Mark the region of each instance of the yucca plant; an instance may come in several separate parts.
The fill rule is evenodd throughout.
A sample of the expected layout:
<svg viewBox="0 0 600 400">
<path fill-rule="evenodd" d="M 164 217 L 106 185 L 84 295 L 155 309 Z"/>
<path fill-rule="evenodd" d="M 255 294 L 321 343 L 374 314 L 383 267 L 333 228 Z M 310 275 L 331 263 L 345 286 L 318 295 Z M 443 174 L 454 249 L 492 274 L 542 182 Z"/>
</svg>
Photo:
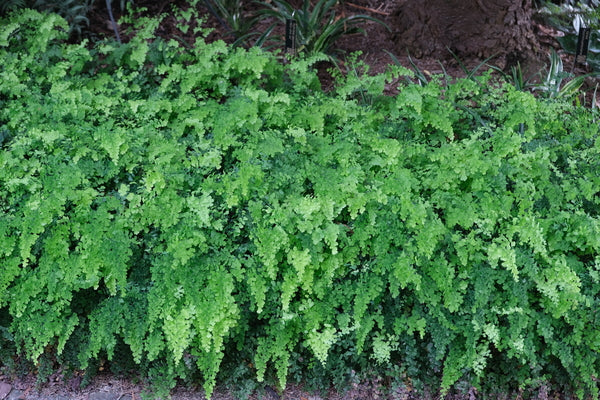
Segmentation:
<svg viewBox="0 0 600 400">
<path fill-rule="evenodd" d="M 574 75 L 564 71 L 562 60 L 557 53 L 553 50 L 550 55 L 550 65 L 541 83 L 535 86 L 534 90 L 542 91 L 551 98 L 564 97 L 564 96 L 568 97 L 576 94 L 583 84 L 585 79 L 588 75 L 572 76 Z M 563 86 L 563 79 L 574 77 Z"/>
<path fill-rule="evenodd" d="M 519 61 L 516 66 L 510 66 L 510 74 L 505 74 L 505 78 L 517 88 L 515 89 L 522 91 L 532 90 L 538 85 L 534 82 L 537 76 L 541 75 L 541 71 L 531 75 L 526 78 L 520 63 Z M 503 70 L 497 69 L 498 72 Z"/>
<path fill-rule="evenodd" d="M 258 2 L 266 8 L 258 12 L 261 19 L 273 17 L 277 20 L 269 27 L 271 28 L 280 23 L 284 23 L 288 20 L 296 21 L 298 51 L 303 51 L 309 54 L 322 53 L 331 54 L 334 42 L 343 35 L 348 34 L 365 32 L 357 26 L 364 21 L 372 21 L 380 24 L 389 29 L 386 24 L 376 18 L 362 14 L 346 16 L 342 15 L 336 15 L 336 6 L 342 2 L 338 0 L 318 0 L 313 8 L 310 0 L 303 0 L 302 9 L 295 9 L 291 4 L 284 0 L 273 0 L 269 2 Z"/>
<path fill-rule="evenodd" d="M 261 46 L 272 30 L 273 28 L 269 29 L 261 33 L 253 30 L 256 24 L 261 18 L 255 14 L 245 14 L 242 0 L 204 0 L 204 2 L 209 9 L 229 32 L 229 34 L 233 36 L 235 40 L 233 44 L 235 46 L 247 44 L 252 37 L 258 37 L 253 45 Z"/>
<path fill-rule="evenodd" d="M 595 74 L 589 74 L 577 76 L 564 70 L 563 62 L 559 55 L 553 49 L 549 56 L 550 63 L 548 67 L 526 78 L 520 64 L 511 67 L 508 73 L 496 66 L 490 65 L 492 69 L 500 74 L 504 80 L 511 84 L 520 91 L 537 91 L 551 98 L 568 97 L 575 95 L 580 89 L 586 78 Z M 573 78 L 564 84 L 563 80 Z"/>
<path fill-rule="evenodd" d="M 500 74 L 501 77 L 507 82 L 513 85 L 518 91 L 526 91 L 535 90 L 539 86 L 539 82 L 544 71 L 539 71 L 526 77 L 525 78 L 525 73 L 522 68 L 520 62 L 515 65 L 511 66 L 509 72 L 507 72 L 503 69 L 495 65 L 487 64 L 492 70 Z"/>
</svg>

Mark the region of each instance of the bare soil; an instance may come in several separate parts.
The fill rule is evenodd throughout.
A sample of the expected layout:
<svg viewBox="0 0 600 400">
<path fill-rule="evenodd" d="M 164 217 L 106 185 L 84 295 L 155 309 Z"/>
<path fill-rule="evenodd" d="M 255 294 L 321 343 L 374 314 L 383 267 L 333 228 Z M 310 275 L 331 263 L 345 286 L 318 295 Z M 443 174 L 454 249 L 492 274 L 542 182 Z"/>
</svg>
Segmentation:
<svg viewBox="0 0 600 400">
<path fill-rule="evenodd" d="M 449 52 L 443 57 L 432 58 L 418 54 L 409 54 L 405 44 L 398 41 L 394 26 L 394 11 L 407 0 L 352 0 L 337 6 L 336 15 L 345 16 L 357 14 L 364 14 L 377 18 L 386 24 L 390 29 L 369 20 L 360 26 L 365 34 L 360 33 L 343 36 L 336 43 L 336 48 L 341 51 L 340 62 L 344 66 L 344 56 L 359 51 L 363 54 L 358 58 L 370 66 L 370 72 L 374 74 L 384 72 L 393 61 L 388 52 L 394 55 L 404 67 L 411 68 L 411 61 L 423 72 L 434 74 L 448 73 L 451 77 L 458 78 L 465 76 L 463 66 L 470 70 L 480 64 L 484 60 L 470 56 L 457 61 Z M 160 37 L 170 38 L 174 35 L 185 36 L 176 27 L 176 20 L 169 14 L 172 7 L 188 7 L 185 0 L 135 0 L 136 7 L 147 8 L 143 15 L 167 15 L 157 32 Z M 559 52 L 566 66 L 573 66 L 573 56 L 562 52 L 556 37 L 563 35 L 559 31 L 534 20 L 534 29 L 544 54 L 548 54 L 553 49 Z M 115 37 L 104 1 L 97 0 L 88 15 L 90 22 L 89 31 L 96 37 Z M 208 19 L 204 25 L 214 31 L 209 35 L 208 40 L 221 39 L 231 43 L 233 38 L 224 27 L 200 1 L 198 8 Z M 502 68 L 507 68 L 506 60 L 492 57 L 487 63 Z M 574 71 L 577 75 L 591 72 L 585 65 L 578 65 Z M 121 12 L 118 6 L 113 6 L 114 19 L 120 18 Z M 125 26 L 119 26 L 121 38 L 127 36 Z M 248 0 L 246 8 L 250 11 L 258 7 Z M 289 0 L 290 4 L 300 6 L 303 0 Z M 269 24 L 265 23 L 256 27 L 259 30 Z M 189 38 L 189 42 L 193 42 L 193 38 Z M 120 3 L 113 0 L 114 4 Z"/>
<path fill-rule="evenodd" d="M 151 393 L 148 383 L 143 383 L 137 379 L 126 378 L 107 373 L 102 373 L 95 377 L 91 383 L 84 387 L 80 387 L 78 381 L 66 379 L 58 372 L 49 378 L 48 382 L 41 384 L 36 383 L 36 377 L 32 374 L 25 377 L 17 378 L 0 374 L 0 400 L 130 400 L 153 399 L 155 395 Z M 391 390 L 376 379 L 352 383 L 345 389 L 341 391 L 331 388 L 322 388 L 318 391 L 308 390 L 304 387 L 294 384 L 290 384 L 282 391 L 270 386 L 261 386 L 249 396 L 247 400 L 382 400 L 386 399 L 395 400 L 410 400 L 425 399 L 416 395 L 409 386 Z M 206 400 L 202 387 L 187 387 L 179 384 L 171 393 L 172 400 Z M 232 389 L 225 387 L 218 387 L 212 395 L 211 400 L 235 400 L 240 399 Z M 473 392 L 460 395 L 447 396 L 446 400 L 474 400 Z M 426 396 L 427 399 L 433 399 L 433 396 Z"/>
</svg>

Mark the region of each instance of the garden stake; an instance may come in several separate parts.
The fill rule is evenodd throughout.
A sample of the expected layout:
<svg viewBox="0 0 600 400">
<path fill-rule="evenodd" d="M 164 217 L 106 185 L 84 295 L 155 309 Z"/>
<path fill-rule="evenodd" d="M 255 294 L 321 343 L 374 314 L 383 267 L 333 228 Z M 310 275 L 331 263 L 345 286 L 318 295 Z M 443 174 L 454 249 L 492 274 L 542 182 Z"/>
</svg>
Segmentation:
<svg viewBox="0 0 600 400">
<path fill-rule="evenodd" d="M 295 56 L 297 48 L 296 43 L 296 20 L 289 18 L 286 19 L 285 40 L 285 53 L 291 53 Z"/>
<path fill-rule="evenodd" d="M 579 31 L 575 57 L 574 66 L 578 63 L 584 64 L 586 60 L 588 53 L 590 38 L 591 29 L 586 27 L 582 27 Z"/>
</svg>

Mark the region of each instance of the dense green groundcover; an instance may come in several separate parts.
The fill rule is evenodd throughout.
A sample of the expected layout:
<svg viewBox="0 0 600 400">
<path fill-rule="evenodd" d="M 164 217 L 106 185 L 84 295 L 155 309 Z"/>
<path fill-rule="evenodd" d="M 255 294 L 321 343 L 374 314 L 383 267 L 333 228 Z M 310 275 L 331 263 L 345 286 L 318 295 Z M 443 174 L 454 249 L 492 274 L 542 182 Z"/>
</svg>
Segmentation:
<svg viewBox="0 0 600 400">
<path fill-rule="evenodd" d="M 208 393 L 229 374 L 250 374 L 257 380 L 315 379 L 315 374 L 340 383 L 354 371 L 387 371 L 404 385 L 436 385 L 444 391 L 472 385 L 487 393 L 498 387 L 525 389 L 547 384 L 597 398 L 600 363 L 600 144 L 597 112 L 562 101 L 538 98 L 486 76 L 446 84 L 442 77 L 422 86 L 403 80 L 397 96 L 382 96 L 385 82 L 411 73 L 396 66 L 386 75 L 366 76 L 359 65 L 326 94 L 312 68 L 318 58 L 282 63 L 275 55 L 197 40 L 194 46 L 152 39 L 157 20 L 140 21 L 141 30 L 129 44 L 101 43 L 89 51 L 85 44 L 64 44 L 66 25 L 59 17 L 24 11 L 0 22 L 0 363 L 15 367 L 20 355 L 39 364 L 53 357 L 67 368 L 93 371 L 100 359 L 126 359 L 170 387 L 179 378 L 200 380 Z"/>
</svg>

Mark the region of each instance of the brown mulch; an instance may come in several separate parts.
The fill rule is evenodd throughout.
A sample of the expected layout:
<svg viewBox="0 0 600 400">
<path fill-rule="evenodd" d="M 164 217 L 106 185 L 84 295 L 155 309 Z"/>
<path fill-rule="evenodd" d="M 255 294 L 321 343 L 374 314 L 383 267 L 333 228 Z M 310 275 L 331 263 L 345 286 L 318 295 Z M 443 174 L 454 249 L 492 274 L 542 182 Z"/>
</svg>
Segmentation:
<svg viewBox="0 0 600 400">
<path fill-rule="evenodd" d="M 0 375 L 0 400 L 130 400 L 146 398 L 154 398 L 150 392 L 147 384 L 137 383 L 133 379 L 123 378 L 107 373 L 103 373 L 95 377 L 90 384 L 82 388 L 72 380 L 64 379 L 60 374 L 56 374 L 43 384 L 36 383 L 36 377 L 32 374 L 25 377 L 18 378 Z M 392 400 L 414 400 L 421 399 L 411 389 L 406 387 L 388 390 L 377 380 L 350 384 L 346 390 L 339 391 L 329 387 L 316 393 L 296 384 L 288 384 L 284 391 L 279 391 L 269 386 L 264 386 L 250 395 L 249 400 L 380 400 L 388 399 Z M 202 387 L 191 387 L 177 386 L 171 393 L 171 399 L 176 400 L 200 400 L 206 399 Z M 229 388 L 218 387 L 212 395 L 211 400 L 236 400 L 237 398 Z M 468 397 L 449 396 L 447 400 L 467 400 Z"/>
<path fill-rule="evenodd" d="M 365 34 L 354 34 L 340 37 L 335 47 L 341 51 L 338 64 L 343 70 L 345 56 L 358 51 L 362 53 L 358 58 L 369 66 L 371 74 L 383 73 L 393 61 L 388 52 L 394 55 L 402 66 L 412 69 L 414 65 L 427 76 L 446 73 L 453 78 L 465 77 L 465 68 L 469 71 L 478 66 L 483 60 L 476 58 L 464 58 L 458 61 L 449 53 L 443 59 L 411 56 L 401 43 L 395 41 L 393 12 L 406 0 L 353 0 L 344 2 L 342 9 L 337 10 L 337 15 L 365 14 L 379 19 L 389 26 L 390 30 L 377 23 L 368 21 L 361 26 Z M 156 33 L 163 38 L 170 38 L 175 35 L 185 38 L 188 43 L 194 43 L 194 38 L 189 35 L 183 34 L 176 28 L 176 21 L 169 11 L 174 7 L 188 7 L 186 0 L 134 0 L 135 6 L 145 8 L 143 15 L 157 16 L 161 14 L 166 16 Z M 566 71 L 570 71 L 574 63 L 574 56 L 562 51 L 557 38 L 563 34 L 557 30 L 544 24 L 540 19 L 534 19 L 534 31 L 538 38 L 542 54 L 549 54 L 553 50 L 557 51 L 563 60 Z M 96 0 L 88 15 L 90 22 L 88 33 L 95 38 L 114 37 L 114 31 L 109 19 L 105 1 Z M 199 12 L 206 17 L 206 22 L 203 26 L 212 29 L 212 33 L 207 37 L 208 41 L 220 39 L 231 43 L 233 38 L 224 27 L 210 12 L 203 1 L 198 1 Z M 319 76 L 325 89 L 333 87 L 333 80 L 327 71 L 334 66 L 330 63 L 321 63 Z M 586 101 L 589 103 L 599 79 L 589 77 L 584 86 Z M 501 58 L 491 58 L 486 64 L 508 70 L 505 60 Z M 587 74 L 593 71 L 588 66 L 579 64 L 571 71 L 577 75 Z M 121 16 L 120 1 L 114 0 L 113 11 L 116 21 Z M 247 1 L 245 7 L 249 12 L 257 8 L 253 1 Z M 126 40 L 127 26 L 119 26 L 120 35 Z M 267 21 L 257 25 L 257 31 L 265 28 L 271 22 Z M 289 3 L 299 7 L 303 0 L 289 0 Z M 540 59 L 541 68 L 546 63 L 547 59 Z M 485 66 L 478 70 L 483 72 L 490 68 Z M 284 28 L 280 27 L 277 32 L 282 32 Z M 600 100 L 600 93 L 595 94 Z"/>
<path fill-rule="evenodd" d="M 348 35 L 340 38 L 336 46 L 344 55 L 359 51 L 363 54 L 358 58 L 369 65 L 372 73 L 382 73 L 393 61 L 388 52 L 392 53 L 405 67 L 411 68 L 408 52 L 395 41 L 393 32 L 374 22 L 368 21 L 361 26 L 365 33 Z M 360 13 L 368 15 L 379 19 L 393 28 L 393 12 L 404 0 L 355 0 L 346 2 L 338 14 L 348 15 Z M 171 7 L 187 7 L 186 0 L 135 0 L 135 6 L 147 9 L 143 14 L 152 16 L 162 14 L 167 16 L 157 31 L 158 36 L 169 38 L 174 35 L 185 36 L 176 27 L 176 21 L 170 14 Z M 422 57 L 411 57 L 412 62 L 421 70 L 434 74 L 446 72 L 451 76 L 456 78 L 464 76 L 463 65 L 469 70 L 480 64 L 482 60 L 473 58 L 461 59 L 462 66 L 448 53 L 446 58 L 442 59 Z M 104 1 L 97 0 L 88 14 L 90 21 L 88 34 L 92 34 L 94 38 L 115 37 Z M 556 39 L 561 33 L 554 29 L 535 22 L 535 30 L 544 53 L 548 53 L 553 49 L 560 52 L 566 66 L 572 65 L 573 57 L 560 51 L 560 45 Z M 232 38 L 221 24 L 200 1 L 198 7 L 202 15 L 208 17 L 204 26 L 213 29 L 207 40 L 223 39 L 227 42 L 232 42 Z M 113 11 L 115 19 L 119 19 L 121 12 L 117 1 L 113 1 Z M 580 75 L 591 71 L 580 64 L 574 72 Z M 489 64 L 504 67 L 502 59 L 490 59 Z M 126 26 L 119 26 L 121 37 L 126 36 Z M 249 0 L 247 8 L 251 11 L 254 6 Z M 291 4 L 300 3 L 300 0 L 290 0 Z M 260 24 L 257 29 L 262 29 Z M 192 37 L 189 42 L 194 42 Z M 340 58 L 343 64 L 343 56 Z"/>
</svg>

